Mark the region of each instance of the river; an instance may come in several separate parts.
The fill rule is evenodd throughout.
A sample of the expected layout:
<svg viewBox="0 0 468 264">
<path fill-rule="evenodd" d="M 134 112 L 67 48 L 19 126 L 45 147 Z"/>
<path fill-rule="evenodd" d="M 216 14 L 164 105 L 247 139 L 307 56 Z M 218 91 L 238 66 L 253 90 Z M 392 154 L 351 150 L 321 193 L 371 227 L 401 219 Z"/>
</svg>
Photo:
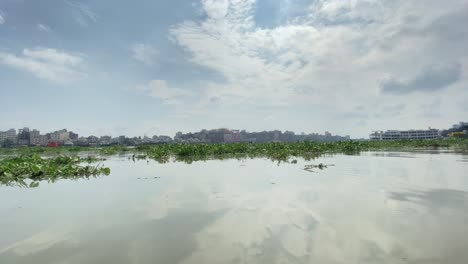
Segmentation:
<svg viewBox="0 0 468 264">
<path fill-rule="evenodd" d="M 133 161 L 124 156 L 112 156 L 104 164 L 112 169 L 111 175 L 88 179 L 64 180 L 53 183 L 42 182 L 38 188 L 0 187 L 0 263 L 62 264 L 173 263 L 195 264 L 220 263 L 337 263 L 437 263 L 468 264 L 468 155 L 446 151 L 421 151 L 417 152 L 366 152 L 359 155 L 328 155 L 309 161 L 298 159 L 297 164 L 275 162 L 262 158 L 239 160 L 234 159 L 201 161 L 188 164 L 181 162 L 160 163 L 145 160 Z M 321 163 L 329 166 L 322 169 L 304 170 L 305 165 Z"/>
</svg>

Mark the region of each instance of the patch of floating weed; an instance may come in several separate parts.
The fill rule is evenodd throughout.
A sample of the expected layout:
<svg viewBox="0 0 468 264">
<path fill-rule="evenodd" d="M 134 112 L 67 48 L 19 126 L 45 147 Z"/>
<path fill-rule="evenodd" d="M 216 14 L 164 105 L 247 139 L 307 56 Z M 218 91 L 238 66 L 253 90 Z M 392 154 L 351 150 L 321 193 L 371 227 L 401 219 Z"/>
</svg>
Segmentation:
<svg viewBox="0 0 468 264">
<path fill-rule="evenodd" d="M 62 156 L 51 158 L 43 158 L 36 154 L 31 155 L 23 155 L 16 157 L 6 158 L 0 161 L 0 184 L 9 185 L 17 185 L 23 187 L 37 187 L 40 181 L 45 181 L 54 182 L 59 179 L 75 179 L 79 178 L 103 175 L 110 175 L 110 169 L 97 162 L 103 160 L 93 157 L 81 158 L 77 156 Z M 93 163 L 98 163 L 95 165 L 90 165 Z"/>
</svg>

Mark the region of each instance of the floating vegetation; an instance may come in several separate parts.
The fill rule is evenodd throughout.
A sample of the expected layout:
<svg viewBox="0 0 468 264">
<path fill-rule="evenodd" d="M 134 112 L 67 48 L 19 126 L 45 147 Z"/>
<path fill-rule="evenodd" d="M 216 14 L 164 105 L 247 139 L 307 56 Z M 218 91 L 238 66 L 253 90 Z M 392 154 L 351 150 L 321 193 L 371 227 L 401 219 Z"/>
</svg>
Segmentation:
<svg viewBox="0 0 468 264">
<path fill-rule="evenodd" d="M 259 157 L 264 157 L 279 161 L 287 161 L 292 157 L 300 157 L 310 161 L 324 154 L 344 153 L 345 154 L 358 154 L 363 151 L 394 150 L 403 150 L 428 149 L 447 148 L 451 147 L 459 149 L 468 149 L 468 140 L 458 139 L 456 140 L 417 140 L 395 141 L 350 141 L 326 143 L 314 142 L 307 141 L 303 142 L 283 143 L 258 143 L 254 144 L 250 143 L 214 144 L 175 144 L 139 146 L 135 149 L 151 158 L 161 162 L 167 162 L 172 157 L 180 161 L 194 161 L 212 159 L 237 158 L 237 159 Z M 291 163 L 295 164 L 297 161 L 293 160 Z"/>
<path fill-rule="evenodd" d="M 322 164 L 324 163 L 320 163 L 316 165 L 305 165 L 304 170 L 311 172 L 314 172 L 314 169 L 317 169 L 322 170 L 329 167 L 330 166 L 335 166 L 332 164 L 328 165 Z"/>
<path fill-rule="evenodd" d="M 54 182 L 59 179 L 74 179 L 93 176 L 106 175 L 110 175 L 110 169 L 105 167 L 98 162 L 103 160 L 93 157 L 81 158 L 77 156 L 62 156 L 51 158 L 43 158 L 36 154 L 30 155 L 23 155 L 16 157 L 11 157 L 0 160 L 0 184 L 9 185 L 17 185 L 23 187 L 37 187 L 41 181 Z M 93 163 L 97 163 L 97 165 L 90 165 Z"/>
<path fill-rule="evenodd" d="M 365 151 L 407 151 L 450 148 L 460 151 L 468 151 L 468 139 L 445 139 L 443 140 L 414 140 L 392 141 L 349 141 L 325 143 L 307 141 L 287 143 L 243 143 L 221 144 L 182 144 L 143 145 L 135 147 L 119 146 L 95 147 L 64 147 L 54 148 L 38 147 L 0 148 L 0 184 L 9 185 L 17 185 L 25 187 L 37 187 L 40 181 L 46 181 L 53 182 L 59 179 L 72 179 L 110 174 L 110 169 L 102 166 L 99 162 L 103 160 L 89 155 L 112 155 L 124 153 L 132 153 L 129 158 L 133 160 L 145 160 L 148 164 L 150 158 L 160 163 L 165 163 L 171 161 L 181 161 L 189 164 L 195 161 L 204 161 L 212 159 L 242 159 L 261 157 L 280 162 L 298 163 L 297 158 L 301 158 L 307 161 L 312 160 L 323 155 L 341 153 L 352 155 Z M 304 166 L 306 171 L 314 172 L 315 169 L 322 170 L 332 165 L 319 164 Z M 86 153 L 87 157 L 77 157 L 78 153 Z"/>
<path fill-rule="evenodd" d="M 443 139 L 439 140 L 411 140 L 389 141 L 358 141 L 326 142 L 315 142 L 309 141 L 285 143 L 242 143 L 220 144 L 190 144 L 186 143 L 174 144 L 140 145 L 136 147 L 118 146 L 90 147 L 61 147 L 57 148 L 37 147 L 0 148 L 0 154 L 7 155 L 29 155 L 33 154 L 46 155 L 74 155 L 80 152 L 88 152 L 100 155 L 112 155 L 131 152 L 135 159 L 144 159 L 148 158 L 163 162 L 167 162 L 173 157 L 179 160 L 189 160 L 193 161 L 210 159 L 211 158 L 239 158 L 266 157 L 275 160 L 287 161 L 290 157 L 301 157 L 307 160 L 310 160 L 327 153 L 357 154 L 363 151 L 396 150 L 432 149 L 447 148 L 452 148 L 462 151 L 468 151 L 468 139 Z"/>
<path fill-rule="evenodd" d="M 165 163 L 172 160 L 190 163 L 197 161 L 203 161 L 211 159 L 243 159 L 259 157 L 263 157 L 282 162 L 287 162 L 292 159 L 291 164 L 297 164 L 297 158 L 302 158 L 308 161 L 312 160 L 325 154 L 343 153 L 349 155 L 353 155 L 365 151 L 377 151 L 381 150 L 400 151 L 410 151 L 422 149 L 429 149 L 452 148 L 458 151 L 468 151 L 468 139 L 442 139 L 440 140 L 412 140 L 390 141 L 347 141 L 326 143 L 309 141 L 285 143 L 243 143 L 221 144 L 186 144 L 184 143 L 176 144 L 140 145 L 136 147 L 118 146 L 92 147 L 61 147 L 57 148 L 37 147 L 5 148 L 0 148 L 0 154 L 6 156 L 28 156 L 32 155 L 51 156 L 74 156 L 78 153 L 84 153 L 98 155 L 110 155 L 132 153 L 129 159 L 136 160 L 144 160 L 153 159 L 160 163 Z"/>
<path fill-rule="evenodd" d="M 131 150 L 129 147 L 125 146 L 104 146 L 106 147 L 93 148 L 91 149 L 97 150 L 98 153 L 102 155 L 114 155 L 131 151 Z"/>
</svg>

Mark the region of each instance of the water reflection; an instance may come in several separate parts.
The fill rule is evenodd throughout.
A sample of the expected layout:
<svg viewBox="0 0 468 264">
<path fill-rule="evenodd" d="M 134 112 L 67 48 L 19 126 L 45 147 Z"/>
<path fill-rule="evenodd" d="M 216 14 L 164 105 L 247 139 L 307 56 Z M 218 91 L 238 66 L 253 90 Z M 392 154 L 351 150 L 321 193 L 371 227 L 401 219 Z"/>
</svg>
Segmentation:
<svg viewBox="0 0 468 264">
<path fill-rule="evenodd" d="M 390 198 L 401 201 L 417 203 L 418 204 L 429 207 L 457 207 L 461 208 L 466 209 L 468 208 L 468 193 L 465 191 L 445 189 L 431 189 L 433 190 L 422 191 L 412 190 L 414 191 L 398 192 L 390 192 Z"/>
<path fill-rule="evenodd" d="M 56 233 L 57 238 L 50 234 L 40 234 L 3 251 L 1 257 L 2 263 L 138 263 L 152 263 L 156 260 L 161 263 L 178 263 L 190 255 L 196 248 L 194 234 L 201 230 L 222 215 L 221 211 L 211 213 L 176 211 L 161 219 L 147 221 L 131 221 L 128 216 L 122 216 L 127 222 L 116 224 L 113 220 L 104 226 L 75 227 L 75 232 L 66 234 Z M 50 236 L 51 242 L 43 238 Z"/>
<path fill-rule="evenodd" d="M 188 166 L 183 162 L 161 164 L 139 160 L 129 162 L 127 158 L 110 159 L 106 165 L 111 167 L 113 175 L 93 181 L 64 181 L 24 192 L 0 186 L 0 225 L 12 227 L 0 237 L 0 263 L 182 263 L 186 264 L 211 263 L 458 263 L 465 263 L 468 258 L 468 180 L 466 176 L 466 164 L 458 161 L 462 156 L 454 154 L 405 153 L 409 158 L 399 158 L 397 152 L 387 156 L 365 153 L 359 156 L 339 155 L 319 157 L 314 163 L 336 164 L 316 173 L 310 173 L 302 169 L 311 162 L 299 159 L 297 163 L 277 163 L 266 159 L 224 160 L 211 160 L 195 162 Z"/>
</svg>

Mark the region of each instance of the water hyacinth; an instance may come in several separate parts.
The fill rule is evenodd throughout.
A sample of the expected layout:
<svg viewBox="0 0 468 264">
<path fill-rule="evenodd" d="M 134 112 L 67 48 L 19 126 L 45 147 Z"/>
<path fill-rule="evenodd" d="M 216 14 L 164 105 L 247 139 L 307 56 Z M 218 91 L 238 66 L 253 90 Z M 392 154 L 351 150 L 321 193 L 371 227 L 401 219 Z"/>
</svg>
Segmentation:
<svg viewBox="0 0 468 264">
<path fill-rule="evenodd" d="M 36 154 L 32 154 L 30 155 L 23 155 L 16 157 L 11 157 L 0 160 L 0 184 L 9 185 L 18 185 L 24 187 L 37 187 L 40 181 L 46 181 L 53 182 L 59 179 L 71 179 L 110 174 L 110 169 L 103 166 L 99 163 L 96 165 L 90 165 L 101 160 L 92 157 L 82 158 L 75 156 L 62 156 L 51 158 L 43 158 Z"/>
<path fill-rule="evenodd" d="M 172 157 L 181 160 L 191 159 L 192 160 L 203 160 L 211 158 L 228 157 L 265 157 L 277 160 L 286 160 L 291 157 L 302 157 L 308 159 L 313 158 L 326 153 L 335 153 L 356 154 L 363 151 L 394 150 L 414 150 L 420 148 L 456 148 L 464 151 L 468 150 L 468 139 L 444 139 L 442 140 L 411 140 L 389 141 L 353 141 L 331 142 L 319 142 L 307 141 L 284 143 L 275 142 L 269 143 L 246 143 L 212 144 L 205 143 L 193 144 L 184 143 L 170 144 L 146 145 L 140 145 L 134 148 L 123 146 L 81 147 L 65 147 L 55 148 L 37 147 L 15 148 L 8 149 L 0 148 L 0 154 L 17 156 L 34 154 L 43 155 L 75 155 L 76 153 L 85 152 L 95 153 L 101 155 L 110 155 L 130 153 L 135 154 L 137 159 L 142 159 L 144 155 L 152 159 L 163 162 L 167 162 Z"/>
<path fill-rule="evenodd" d="M 301 157 L 309 160 L 328 153 L 333 154 L 333 153 L 356 154 L 363 151 L 394 150 L 407 150 L 441 148 L 447 148 L 451 147 L 466 151 L 468 148 L 468 140 L 407 140 L 403 141 L 349 141 L 325 143 L 308 141 L 288 143 L 243 143 L 221 144 L 178 144 L 156 145 L 147 145 L 139 146 L 134 150 L 156 160 L 167 160 L 171 157 L 175 157 L 178 160 L 203 160 L 211 158 L 217 159 L 221 157 L 245 158 L 246 157 L 265 157 L 274 160 L 286 161 L 292 157 Z"/>
<path fill-rule="evenodd" d="M 298 157 L 308 160 L 314 159 L 322 155 L 338 153 L 351 154 L 357 154 L 363 151 L 395 150 L 402 151 L 408 150 L 446 148 L 454 148 L 460 151 L 468 151 L 468 139 L 446 139 L 444 140 L 414 140 L 392 141 L 349 141 L 325 143 L 308 141 L 285 143 L 274 142 L 270 143 L 242 143 L 220 144 L 191 144 L 181 143 L 177 144 L 141 145 L 134 148 L 123 146 L 93 147 L 72 147 L 50 148 L 39 147 L 6 149 L 0 148 L 0 153 L 7 157 L 0 161 L 0 183 L 10 185 L 15 183 L 24 186 L 34 187 L 42 180 L 54 181 L 60 178 L 75 178 L 110 174 L 110 169 L 103 167 L 99 164 L 94 166 L 81 164 L 86 163 L 95 163 L 100 161 L 92 157 L 82 158 L 75 155 L 79 153 L 94 153 L 100 155 L 112 155 L 130 152 L 132 160 L 151 159 L 164 163 L 174 160 L 188 163 L 210 159 L 243 158 L 265 157 L 275 161 L 296 163 Z M 44 158 L 38 155 L 47 156 L 47 154 L 53 158 Z M 25 181 L 30 181 L 29 185 Z"/>
</svg>

